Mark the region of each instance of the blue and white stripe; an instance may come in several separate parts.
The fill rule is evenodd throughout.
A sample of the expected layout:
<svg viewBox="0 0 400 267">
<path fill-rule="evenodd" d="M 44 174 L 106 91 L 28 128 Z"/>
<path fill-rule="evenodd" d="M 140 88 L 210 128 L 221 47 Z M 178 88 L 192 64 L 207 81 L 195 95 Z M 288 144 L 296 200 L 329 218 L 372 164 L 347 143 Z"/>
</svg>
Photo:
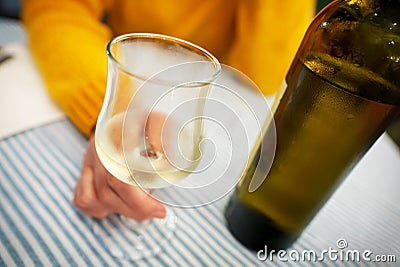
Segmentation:
<svg viewBox="0 0 400 267">
<path fill-rule="evenodd" d="M 178 229 L 171 242 L 160 255 L 135 262 L 121 260 L 111 256 L 92 232 L 92 225 L 95 221 L 78 212 L 71 203 L 74 184 L 79 175 L 82 158 L 87 142 L 67 120 L 34 129 L 0 141 L 0 194 L 1 198 L 0 231 L 0 264 L 10 266 L 110 266 L 119 265 L 164 266 L 191 265 L 195 266 L 226 265 L 249 265 L 260 264 L 254 254 L 243 248 L 231 237 L 224 224 L 222 215 L 211 206 L 199 209 L 175 210 L 179 220 Z M 126 237 L 116 235 L 116 241 L 122 244 L 127 243 Z M 154 233 L 153 243 L 157 243 L 157 233 Z"/>
<path fill-rule="evenodd" d="M 92 231 L 92 226 L 96 221 L 77 211 L 71 203 L 73 188 L 80 171 L 81 162 L 88 141 L 79 134 L 69 121 L 65 120 L 27 131 L 0 141 L 0 266 L 266 266 L 284 266 L 284 261 L 263 262 L 257 259 L 257 255 L 241 246 L 231 235 L 227 229 L 223 216 L 223 209 L 227 199 L 223 199 L 211 205 L 194 209 L 173 209 L 179 219 L 177 231 L 169 244 L 156 256 L 136 261 L 121 260 L 110 255 L 104 244 Z M 371 195 L 367 187 L 358 187 L 358 181 L 350 177 L 322 210 L 291 249 L 301 250 L 312 249 L 318 252 L 329 247 L 336 248 L 336 239 L 346 237 L 350 249 L 368 249 L 377 253 L 396 254 L 399 261 L 400 235 L 399 223 L 400 209 L 393 197 Z M 337 262 L 327 261 L 318 262 L 318 266 L 365 266 L 367 263 Z M 174 195 L 170 197 L 182 204 L 187 197 L 201 198 L 201 196 Z M 127 237 L 116 234 L 113 238 L 120 244 L 129 244 Z M 150 243 L 155 245 L 159 236 L 159 232 L 154 232 Z M 308 266 L 313 263 L 297 262 L 297 266 Z M 110 217 L 105 223 L 114 224 L 114 218 Z"/>
</svg>

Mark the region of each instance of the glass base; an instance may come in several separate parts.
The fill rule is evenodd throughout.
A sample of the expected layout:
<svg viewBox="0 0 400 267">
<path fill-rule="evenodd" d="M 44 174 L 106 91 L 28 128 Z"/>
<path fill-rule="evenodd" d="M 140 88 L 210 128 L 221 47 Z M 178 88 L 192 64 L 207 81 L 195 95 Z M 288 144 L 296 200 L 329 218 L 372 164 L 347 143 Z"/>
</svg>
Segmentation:
<svg viewBox="0 0 400 267">
<path fill-rule="evenodd" d="M 152 219 L 142 222 L 138 222 L 134 220 L 117 214 L 108 216 L 108 217 L 101 220 L 92 220 L 93 224 L 92 229 L 94 233 L 112 256 L 129 260 L 137 260 L 139 259 L 153 256 L 161 252 L 163 247 L 167 244 L 174 234 L 177 227 L 177 218 L 171 209 L 167 209 L 167 213 L 165 219 Z"/>
</svg>

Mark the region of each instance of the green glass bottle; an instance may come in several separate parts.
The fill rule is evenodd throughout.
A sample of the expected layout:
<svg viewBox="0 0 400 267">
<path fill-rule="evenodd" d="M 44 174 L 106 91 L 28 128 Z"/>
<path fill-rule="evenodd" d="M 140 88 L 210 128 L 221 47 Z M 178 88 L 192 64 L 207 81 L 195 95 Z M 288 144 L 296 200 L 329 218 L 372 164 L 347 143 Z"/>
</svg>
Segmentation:
<svg viewBox="0 0 400 267">
<path fill-rule="evenodd" d="M 263 249 L 266 244 L 269 249 L 284 249 L 291 245 L 297 238 L 341 182 L 384 131 L 400 111 L 400 0 L 348 0 L 332 2 L 315 17 L 308 30 L 286 77 L 287 88 L 274 114 L 277 140 L 275 157 L 271 169 L 266 177 L 257 177 L 253 174 L 257 164 L 263 164 L 260 147 L 256 147 L 257 152 L 251 160 L 250 166 L 242 178 L 226 209 L 225 214 L 228 226 L 235 237 L 246 246 L 255 250 Z M 249 188 L 253 179 L 264 181 L 253 193 Z M 268 143 L 268 135 L 264 135 L 264 143 Z"/>
</svg>

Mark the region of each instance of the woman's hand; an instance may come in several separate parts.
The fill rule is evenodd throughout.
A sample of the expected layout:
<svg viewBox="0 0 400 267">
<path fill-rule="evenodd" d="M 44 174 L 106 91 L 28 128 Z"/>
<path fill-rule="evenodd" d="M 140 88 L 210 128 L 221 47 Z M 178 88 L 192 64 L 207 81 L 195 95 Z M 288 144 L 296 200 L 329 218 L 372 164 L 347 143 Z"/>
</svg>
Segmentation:
<svg viewBox="0 0 400 267">
<path fill-rule="evenodd" d="M 74 192 L 73 204 L 79 209 L 88 215 L 97 218 L 103 218 L 112 213 L 117 213 L 136 220 L 140 221 L 154 217 L 159 218 L 165 217 L 166 210 L 162 204 L 138 187 L 129 185 L 112 176 L 103 166 L 99 159 L 95 150 L 94 141 L 94 135 L 92 135 L 85 155 L 80 177 L 76 185 Z"/>
</svg>

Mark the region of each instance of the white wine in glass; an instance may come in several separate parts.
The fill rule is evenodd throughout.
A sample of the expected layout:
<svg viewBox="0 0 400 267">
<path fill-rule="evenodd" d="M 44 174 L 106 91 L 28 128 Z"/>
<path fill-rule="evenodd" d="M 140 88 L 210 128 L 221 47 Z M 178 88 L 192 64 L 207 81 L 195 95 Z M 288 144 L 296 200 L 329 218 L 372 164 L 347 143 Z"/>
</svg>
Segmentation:
<svg viewBox="0 0 400 267">
<path fill-rule="evenodd" d="M 200 147 L 203 137 L 202 127 L 203 123 L 202 116 L 210 85 L 220 73 L 221 67 L 217 59 L 211 54 L 202 48 L 183 40 L 163 35 L 144 33 L 133 33 L 119 36 L 110 41 L 107 47 L 108 63 L 108 71 L 107 88 L 103 106 L 96 125 L 95 140 L 96 151 L 104 167 L 115 177 L 128 184 L 146 189 L 160 189 L 176 183 L 188 176 L 195 170 L 201 157 Z M 173 234 L 178 219 L 169 208 L 165 219 L 154 219 L 141 223 L 123 217 L 113 216 L 94 222 L 94 231 L 114 256 L 130 259 L 137 259 L 153 255 L 160 251 Z"/>
</svg>

